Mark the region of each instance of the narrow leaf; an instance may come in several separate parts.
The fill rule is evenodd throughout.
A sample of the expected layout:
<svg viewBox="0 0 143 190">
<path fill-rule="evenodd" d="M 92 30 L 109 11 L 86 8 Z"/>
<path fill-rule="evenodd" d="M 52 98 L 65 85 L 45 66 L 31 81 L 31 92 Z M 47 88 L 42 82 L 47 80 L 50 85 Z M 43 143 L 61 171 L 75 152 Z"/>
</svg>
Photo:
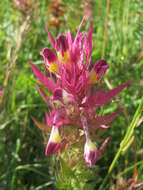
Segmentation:
<svg viewBox="0 0 143 190">
<path fill-rule="evenodd" d="M 95 93 L 91 98 L 91 105 L 96 106 L 94 105 L 99 106 L 101 106 L 110 102 L 112 98 L 118 94 L 126 87 L 130 84 L 130 81 L 127 82 L 120 86 L 113 89 L 108 92 L 104 92 L 103 90 L 95 92 Z"/>
<path fill-rule="evenodd" d="M 44 91 L 40 86 L 40 85 L 37 84 L 37 88 L 41 96 L 45 102 L 45 103 L 50 104 L 50 99 Z"/>
<path fill-rule="evenodd" d="M 119 110 L 110 114 L 109 114 L 102 116 L 98 116 L 94 119 L 90 120 L 92 121 L 87 121 L 90 123 L 91 127 L 90 129 L 93 130 L 95 130 L 100 127 L 103 128 L 108 128 L 108 126 L 107 125 L 113 121 L 120 113 L 121 111 L 122 113 L 122 109 L 119 109 Z"/>
<path fill-rule="evenodd" d="M 49 131 L 50 133 L 50 130 L 45 123 L 39 121 L 34 117 L 32 115 L 32 120 L 34 121 L 35 125 L 37 125 L 38 128 L 42 131 Z"/>
<path fill-rule="evenodd" d="M 53 47 L 55 48 L 55 41 L 52 35 L 48 29 L 48 26 L 46 26 L 46 30 L 48 34 L 48 36 L 50 40 Z"/>
<path fill-rule="evenodd" d="M 52 79 L 48 79 L 45 74 L 44 74 L 40 71 L 39 71 L 35 65 L 31 63 L 30 64 L 30 65 L 34 74 L 36 77 L 47 89 L 52 91 L 53 92 L 56 87 L 56 85 Z"/>
</svg>

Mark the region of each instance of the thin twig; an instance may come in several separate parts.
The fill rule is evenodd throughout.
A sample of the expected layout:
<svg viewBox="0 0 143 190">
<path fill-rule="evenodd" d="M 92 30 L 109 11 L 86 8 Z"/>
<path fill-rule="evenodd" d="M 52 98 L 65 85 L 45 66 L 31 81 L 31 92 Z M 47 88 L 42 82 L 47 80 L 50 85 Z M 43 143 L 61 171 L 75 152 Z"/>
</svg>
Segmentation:
<svg viewBox="0 0 143 190">
<path fill-rule="evenodd" d="M 17 40 L 17 44 L 15 45 L 17 45 L 13 53 L 11 55 L 11 48 L 9 49 L 7 57 L 9 61 L 8 67 L 7 67 L 5 79 L 3 85 L 5 87 L 6 87 L 8 83 L 9 77 L 16 63 L 18 55 L 18 53 L 22 45 L 24 39 L 25 33 L 28 29 L 29 28 L 30 18 L 31 18 L 30 15 L 28 15 L 25 20 L 21 26 L 19 31 L 19 35 Z"/>
</svg>

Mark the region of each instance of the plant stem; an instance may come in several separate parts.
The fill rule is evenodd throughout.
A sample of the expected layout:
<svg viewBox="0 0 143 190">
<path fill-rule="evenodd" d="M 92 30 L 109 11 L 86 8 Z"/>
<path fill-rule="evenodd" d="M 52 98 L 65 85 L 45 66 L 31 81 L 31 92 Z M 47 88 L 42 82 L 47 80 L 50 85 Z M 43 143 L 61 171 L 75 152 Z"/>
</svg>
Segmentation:
<svg viewBox="0 0 143 190">
<path fill-rule="evenodd" d="M 109 19 L 110 5 L 110 0 L 107 0 L 107 5 L 106 14 L 106 18 L 104 30 L 104 38 L 103 45 L 102 58 L 106 57 L 105 56 L 106 44 L 107 39 L 108 25 Z"/>
<path fill-rule="evenodd" d="M 102 190 L 107 181 L 113 170 L 120 156 L 122 151 L 125 147 L 128 142 L 128 140 L 132 137 L 134 130 L 143 110 L 143 96 L 141 100 L 141 101 L 134 115 L 130 125 L 129 126 L 124 138 L 121 143 L 117 153 L 116 154 L 110 166 L 107 174 L 103 181 L 103 182 L 99 188 L 99 190 Z"/>
<path fill-rule="evenodd" d="M 137 109 L 131 122 L 130 126 L 129 126 L 125 136 L 122 142 L 121 141 L 121 145 L 123 148 L 131 137 L 134 131 L 134 129 L 139 119 L 140 118 L 143 111 L 143 96 L 141 100 L 141 101 Z"/>
</svg>

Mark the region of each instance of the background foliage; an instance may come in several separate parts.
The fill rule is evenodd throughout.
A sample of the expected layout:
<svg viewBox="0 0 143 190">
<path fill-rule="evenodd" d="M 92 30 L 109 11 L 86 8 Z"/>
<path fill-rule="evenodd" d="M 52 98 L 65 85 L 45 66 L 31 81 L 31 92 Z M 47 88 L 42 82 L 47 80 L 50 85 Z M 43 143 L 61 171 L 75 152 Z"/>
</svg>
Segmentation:
<svg viewBox="0 0 143 190">
<path fill-rule="evenodd" d="M 0 109 L 0 190 L 12 190 L 19 189 L 23 190 L 58 189 L 79 189 L 76 180 L 71 183 L 71 179 L 77 177 L 81 183 L 84 177 L 87 181 L 86 185 L 82 188 L 87 189 L 97 189 L 106 175 L 110 164 L 116 152 L 139 103 L 140 103 L 143 90 L 143 1 L 137 0 L 115 0 L 110 2 L 109 0 L 85 0 L 75 1 L 77 0 L 62 1 L 30 0 L 26 8 L 22 5 L 17 5 L 18 0 L 13 1 L 5 0 L 0 2 L 0 81 L 1 95 L 4 88 L 4 93 Z M 120 96 L 120 104 L 119 97 L 110 106 L 108 105 L 104 112 L 107 113 L 116 109 L 116 107 L 122 106 L 126 111 L 118 117 L 109 130 L 104 133 L 104 136 L 111 136 L 112 139 L 102 159 L 98 161 L 94 169 L 87 169 L 87 177 L 85 173 L 77 173 L 73 170 L 61 160 L 62 167 L 68 172 L 63 174 L 60 173 L 55 175 L 54 169 L 59 158 L 49 158 L 45 157 L 43 141 L 42 135 L 40 131 L 35 125 L 31 117 L 34 116 L 39 120 L 44 121 L 44 112 L 48 107 L 43 101 L 38 92 L 34 81 L 34 77 L 29 65 L 30 59 L 36 64 L 43 68 L 43 62 L 39 53 L 43 47 L 51 47 L 45 28 L 47 23 L 51 32 L 55 36 L 60 32 L 64 32 L 69 28 L 74 36 L 75 35 L 77 27 L 85 13 L 88 18 L 84 23 L 82 29 L 87 31 L 91 21 L 93 24 L 93 50 L 92 59 L 94 63 L 103 56 L 110 65 L 105 81 L 107 89 L 114 87 L 130 79 L 131 83 L 130 87 L 123 91 Z M 140 182 L 143 178 L 143 145 L 142 122 L 143 118 L 142 116 L 134 133 L 135 138 L 133 143 L 123 156 L 121 156 L 111 178 L 106 185 L 106 189 L 120 189 L 120 183 L 127 185 L 129 178 Z M 81 172 L 80 163 L 77 163 L 77 167 Z M 62 174 L 63 178 L 59 178 Z"/>
</svg>

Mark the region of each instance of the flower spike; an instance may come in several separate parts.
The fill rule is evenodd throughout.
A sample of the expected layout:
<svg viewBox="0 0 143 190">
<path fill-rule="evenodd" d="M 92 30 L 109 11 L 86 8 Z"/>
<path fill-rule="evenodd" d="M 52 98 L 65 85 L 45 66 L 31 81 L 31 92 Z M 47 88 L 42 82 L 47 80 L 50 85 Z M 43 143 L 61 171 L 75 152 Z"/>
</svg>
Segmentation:
<svg viewBox="0 0 143 190">
<path fill-rule="evenodd" d="M 50 137 L 46 146 L 46 155 L 56 154 L 64 150 L 62 145 L 66 142 L 68 144 L 63 147 L 69 147 L 69 144 L 72 145 L 72 140 L 75 139 L 84 146 L 84 158 L 90 167 L 94 166 L 97 160 L 99 160 L 105 150 L 106 147 L 109 142 L 109 138 L 106 139 L 101 146 L 97 145 L 98 140 L 96 135 L 95 137 L 96 129 L 106 130 L 110 127 L 110 123 L 119 115 L 122 110 L 122 108 L 112 113 L 105 115 L 96 113 L 100 113 L 99 109 L 110 102 L 114 96 L 118 95 L 124 88 L 128 86 L 130 82 L 127 82 L 107 92 L 103 90 L 99 84 L 109 67 L 105 59 L 99 60 L 96 65 L 91 58 L 92 50 L 92 36 L 93 30 L 91 24 L 88 34 L 79 31 L 85 18 L 84 16 L 77 30 L 75 37 L 72 37 L 71 32 L 67 31 L 65 34 L 59 34 L 55 41 L 47 26 L 46 28 L 51 43 L 54 48 L 54 51 L 46 47 L 41 52 L 44 61 L 45 71 L 43 74 L 34 64 L 30 63 L 30 65 L 35 76 L 43 86 L 47 88 L 50 93 L 46 93 L 45 89 L 38 84 L 37 85 L 39 92 L 43 99 L 47 104 L 49 109 L 46 113 L 46 122 L 45 126 L 51 127 L 51 132 Z M 64 129 L 68 127 L 74 130 L 76 125 L 76 132 L 71 135 L 71 133 L 64 135 Z M 83 143 L 80 133 L 81 129 L 85 137 L 85 146 Z M 59 131 L 62 131 L 63 136 L 62 139 L 62 144 Z M 94 141 L 96 136 L 96 144 Z M 48 132 L 50 130 L 44 130 Z"/>
</svg>

